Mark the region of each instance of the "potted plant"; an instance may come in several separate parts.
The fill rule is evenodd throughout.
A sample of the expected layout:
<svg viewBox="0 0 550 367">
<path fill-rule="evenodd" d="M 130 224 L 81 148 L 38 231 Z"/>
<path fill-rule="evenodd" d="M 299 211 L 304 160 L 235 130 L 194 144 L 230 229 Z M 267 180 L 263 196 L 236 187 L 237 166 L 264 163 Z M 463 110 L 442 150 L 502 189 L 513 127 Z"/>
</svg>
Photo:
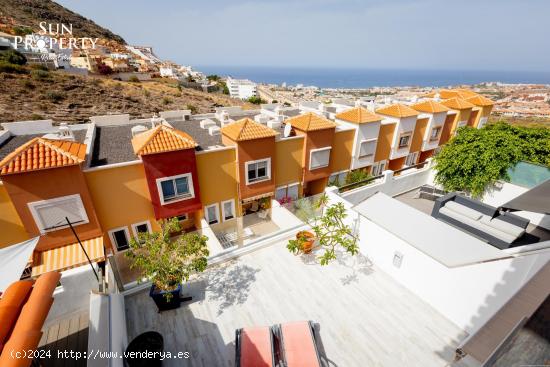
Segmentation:
<svg viewBox="0 0 550 367">
<path fill-rule="evenodd" d="M 324 248 L 324 253 L 319 257 L 321 265 L 326 265 L 332 260 L 336 259 L 336 250 L 339 246 L 352 255 L 356 255 L 358 251 L 357 239 L 354 235 L 351 229 L 344 221 L 347 215 L 343 203 L 338 203 L 324 208 L 328 203 L 328 197 L 324 194 L 315 204 L 316 208 L 320 209 L 321 216 L 317 218 L 313 224 L 308 221 L 312 228 L 313 233 L 306 231 L 299 232 L 296 239 L 289 240 L 286 248 L 294 254 L 305 253 L 308 248 L 310 253 L 314 240 L 316 240 L 319 247 Z M 311 242 L 311 248 L 309 248 L 309 242 Z"/>
<path fill-rule="evenodd" d="M 171 238 L 171 234 L 180 230 L 180 224 L 176 217 L 171 219 L 159 221 L 161 231 L 148 233 L 140 233 L 138 238 L 130 240 L 130 247 L 125 256 L 130 260 L 130 268 L 140 268 L 142 278 L 152 281 L 150 295 L 160 311 L 178 308 L 181 302 L 180 295 L 182 287 L 182 282 L 187 282 L 191 274 L 204 271 L 207 266 L 207 258 L 209 254 L 207 243 L 208 237 L 194 233 L 185 233 L 175 239 Z"/>
</svg>

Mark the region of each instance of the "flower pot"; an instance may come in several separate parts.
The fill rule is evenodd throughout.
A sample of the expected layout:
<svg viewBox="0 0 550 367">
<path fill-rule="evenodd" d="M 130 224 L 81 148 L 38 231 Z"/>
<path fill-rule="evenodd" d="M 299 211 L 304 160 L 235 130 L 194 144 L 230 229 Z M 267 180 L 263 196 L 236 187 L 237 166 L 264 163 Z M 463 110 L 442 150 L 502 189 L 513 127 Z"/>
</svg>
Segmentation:
<svg viewBox="0 0 550 367">
<path fill-rule="evenodd" d="M 179 283 L 176 289 L 169 291 L 164 291 L 159 289 L 153 284 L 151 287 L 149 295 L 153 300 L 158 308 L 159 312 L 167 310 L 175 309 L 180 307 L 181 301 L 180 295 L 182 287 Z M 168 300 L 165 295 L 169 293 L 172 295 Z"/>
<path fill-rule="evenodd" d="M 132 367 L 162 367 L 162 362 L 160 353 L 164 352 L 164 343 L 162 335 L 157 332 L 150 331 L 141 334 L 132 340 L 126 349 L 126 352 L 124 358 L 125 366 Z M 153 358 L 147 358 L 146 353 L 156 353 Z"/>
<path fill-rule="evenodd" d="M 302 242 L 301 249 L 303 253 L 308 254 L 312 252 L 314 241 L 315 241 L 314 234 L 308 231 L 301 231 L 297 233 L 296 238 L 299 239 L 301 238 L 306 240 Z"/>
</svg>

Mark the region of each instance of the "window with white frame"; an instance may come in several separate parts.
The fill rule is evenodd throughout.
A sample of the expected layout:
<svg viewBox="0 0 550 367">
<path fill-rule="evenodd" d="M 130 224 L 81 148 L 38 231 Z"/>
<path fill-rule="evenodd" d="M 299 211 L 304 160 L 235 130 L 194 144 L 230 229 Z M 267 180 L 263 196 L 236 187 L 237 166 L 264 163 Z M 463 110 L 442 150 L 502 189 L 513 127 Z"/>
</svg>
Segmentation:
<svg viewBox="0 0 550 367">
<path fill-rule="evenodd" d="M 409 146 L 412 134 L 411 132 L 405 132 L 400 135 L 398 142 L 398 148 L 404 148 Z"/>
<path fill-rule="evenodd" d="M 145 221 L 143 222 L 135 223 L 131 225 L 134 237 L 137 239 L 139 238 L 139 234 L 142 233 L 148 233 L 152 232 L 151 225 L 149 221 Z"/>
<path fill-rule="evenodd" d="M 405 163 L 406 166 L 412 166 L 416 164 L 418 156 L 418 152 L 413 152 L 415 153 L 409 153 L 411 154 L 407 155 Z"/>
<path fill-rule="evenodd" d="M 375 176 L 380 176 L 384 172 L 386 164 L 386 161 L 382 161 L 375 163 L 372 167 L 372 175 Z"/>
<path fill-rule="evenodd" d="M 345 184 L 346 182 L 347 175 L 349 174 L 349 171 L 342 171 L 344 172 L 333 173 L 329 178 L 329 185 L 336 185 L 336 186 Z"/>
<path fill-rule="evenodd" d="M 325 148 L 313 149 L 310 152 L 310 160 L 309 169 L 312 170 L 321 168 L 329 166 L 331 147 L 323 147 Z"/>
<path fill-rule="evenodd" d="M 267 159 L 245 162 L 246 170 L 246 181 L 247 185 L 262 181 L 269 180 L 271 176 L 271 159 L 267 157 Z"/>
<path fill-rule="evenodd" d="M 375 152 L 376 146 L 376 140 L 378 139 L 368 139 L 370 140 L 365 140 L 361 141 L 360 146 L 359 154 L 359 158 L 367 158 L 373 156 Z"/>
<path fill-rule="evenodd" d="M 235 218 L 235 201 L 233 199 L 222 202 L 222 215 L 223 221 L 231 220 L 231 219 Z"/>
<path fill-rule="evenodd" d="M 279 201 L 287 197 L 293 200 L 297 200 L 298 199 L 299 191 L 299 185 L 298 183 L 294 183 L 292 184 L 286 185 L 278 187 L 275 192 L 275 199 Z"/>
<path fill-rule="evenodd" d="M 185 200 L 194 198 L 194 191 L 191 172 L 189 173 L 180 175 L 160 178 L 156 180 L 160 198 L 162 205 L 177 201 Z"/>
<path fill-rule="evenodd" d="M 110 230 L 108 233 L 111 241 L 118 251 L 121 251 L 129 248 L 130 239 L 130 235 L 127 227 L 120 227 Z"/>
<path fill-rule="evenodd" d="M 56 198 L 28 203 L 28 206 L 40 233 L 44 233 L 61 229 L 68 227 L 67 218 L 73 226 L 90 223 L 82 200 L 79 194 L 75 194 Z"/>
<path fill-rule="evenodd" d="M 209 225 L 210 224 L 215 224 L 220 222 L 219 217 L 219 208 L 217 203 L 205 207 L 205 218 Z"/>
<path fill-rule="evenodd" d="M 486 125 L 488 118 L 486 117 L 481 117 L 478 123 L 477 128 L 479 128 L 479 129 Z"/>
<path fill-rule="evenodd" d="M 435 127 L 431 130 L 430 135 L 430 141 L 434 141 L 439 139 L 442 128 L 443 127 Z"/>
</svg>

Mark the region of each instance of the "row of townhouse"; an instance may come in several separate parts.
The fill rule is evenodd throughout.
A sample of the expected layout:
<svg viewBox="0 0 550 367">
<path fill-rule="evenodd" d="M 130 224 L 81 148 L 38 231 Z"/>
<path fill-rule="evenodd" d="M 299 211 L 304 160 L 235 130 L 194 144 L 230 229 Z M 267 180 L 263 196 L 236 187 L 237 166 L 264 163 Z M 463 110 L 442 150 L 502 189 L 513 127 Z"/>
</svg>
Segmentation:
<svg viewBox="0 0 550 367">
<path fill-rule="evenodd" d="M 209 225 L 237 220 L 243 215 L 263 209 L 269 212 L 272 199 L 296 198 L 322 193 L 330 180 L 343 177 L 351 170 L 362 169 L 378 176 L 385 169 L 396 170 L 425 161 L 463 125 L 478 127 L 484 125 L 491 111 L 492 101 L 468 91 L 440 91 L 451 95 L 441 101 L 429 98 L 413 105 L 397 104 L 380 107 L 374 112 L 362 106 L 337 105 L 319 106 L 316 112 L 264 104 L 261 110 L 243 110 L 238 107 L 222 108 L 211 114 L 191 115 L 189 111 L 165 111 L 160 118 L 130 120 L 128 115 L 94 116 L 88 124 L 54 127 L 50 121 L 4 123 L 0 141 L 0 248 L 39 236 L 31 263 L 33 277 L 52 270 L 61 270 L 85 263 L 67 220 L 68 218 L 93 261 L 103 261 L 106 254 L 127 250 L 130 239 L 142 231 L 158 230 L 158 219 L 177 217 L 187 232 Z"/>
</svg>

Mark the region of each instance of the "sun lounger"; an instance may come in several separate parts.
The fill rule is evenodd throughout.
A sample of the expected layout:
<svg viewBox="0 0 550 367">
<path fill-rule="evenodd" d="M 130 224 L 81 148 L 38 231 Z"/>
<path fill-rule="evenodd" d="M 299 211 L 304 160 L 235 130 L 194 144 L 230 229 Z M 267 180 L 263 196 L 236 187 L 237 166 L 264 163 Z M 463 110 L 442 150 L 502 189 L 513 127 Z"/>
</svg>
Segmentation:
<svg viewBox="0 0 550 367">
<path fill-rule="evenodd" d="M 313 324 L 311 321 L 301 321 L 299 322 L 294 322 L 277 325 L 272 327 L 275 338 L 280 351 L 280 358 L 285 367 L 321 367 L 321 361 L 317 347 Z"/>
<path fill-rule="evenodd" d="M 276 367 L 275 355 L 272 331 L 269 327 L 251 327 L 236 330 L 236 367 Z"/>
</svg>

